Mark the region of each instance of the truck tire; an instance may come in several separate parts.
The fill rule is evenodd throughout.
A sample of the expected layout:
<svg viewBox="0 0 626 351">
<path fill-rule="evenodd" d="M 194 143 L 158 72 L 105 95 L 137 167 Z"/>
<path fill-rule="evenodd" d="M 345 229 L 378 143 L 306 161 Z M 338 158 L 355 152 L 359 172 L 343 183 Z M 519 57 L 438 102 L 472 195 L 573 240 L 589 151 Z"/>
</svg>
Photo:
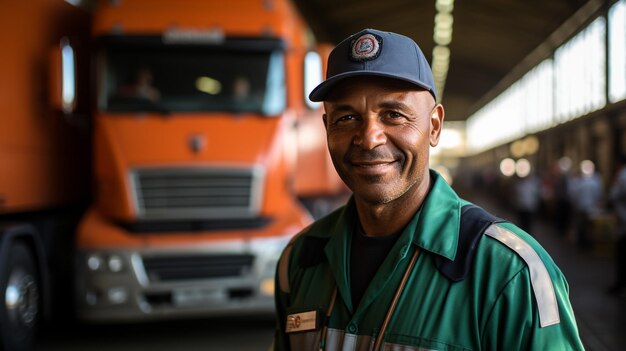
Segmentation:
<svg viewBox="0 0 626 351">
<path fill-rule="evenodd" d="M 42 299 L 37 265 L 32 252 L 28 246 L 22 242 L 16 241 L 11 244 L 9 251 L 8 264 L 0 268 L 0 350 L 9 351 L 22 351 L 34 349 L 35 339 L 40 317 Z"/>
</svg>

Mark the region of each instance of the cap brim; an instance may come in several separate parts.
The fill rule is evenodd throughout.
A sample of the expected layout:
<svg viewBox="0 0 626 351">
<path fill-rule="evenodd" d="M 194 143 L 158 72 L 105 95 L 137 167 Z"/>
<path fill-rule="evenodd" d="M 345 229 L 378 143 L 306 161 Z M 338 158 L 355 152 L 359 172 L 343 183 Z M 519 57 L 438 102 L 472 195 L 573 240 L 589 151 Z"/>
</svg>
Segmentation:
<svg viewBox="0 0 626 351">
<path fill-rule="evenodd" d="M 327 96 L 335 86 L 347 78 L 359 76 L 368 76 L 385 77 L 395 79 L 413 84 L 417 87 L 429 91 L 436 100 L 433 90 L 433 87 L 430 87 L 429 85 L 419 81 L 405 78 L 397 75 L 378 72 L 364 71 L 355 71 L 351 72 L 347 72 L 336 75 L 326 80 L 313 89 L 309 95 L 309 99 L 314 102 L 320 102 L 326 100 Z"/>
</svg>

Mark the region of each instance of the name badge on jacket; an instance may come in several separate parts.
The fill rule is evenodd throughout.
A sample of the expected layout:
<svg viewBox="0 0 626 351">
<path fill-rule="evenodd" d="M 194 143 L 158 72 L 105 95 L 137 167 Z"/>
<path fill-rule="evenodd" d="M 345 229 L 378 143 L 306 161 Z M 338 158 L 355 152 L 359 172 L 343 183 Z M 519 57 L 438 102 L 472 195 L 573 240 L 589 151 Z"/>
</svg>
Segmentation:
<svg viewBox="0 0 626 351">
<path fill-rule="evenodd" d="M 286 327 L 286 332 L 289 333 L 306 331 L 315 330 L 318 328 L 318 311 L 314 310 L 314 311 L 303 312 L 301 313 L 291 314 L 287 316 Z"/>
</svg>

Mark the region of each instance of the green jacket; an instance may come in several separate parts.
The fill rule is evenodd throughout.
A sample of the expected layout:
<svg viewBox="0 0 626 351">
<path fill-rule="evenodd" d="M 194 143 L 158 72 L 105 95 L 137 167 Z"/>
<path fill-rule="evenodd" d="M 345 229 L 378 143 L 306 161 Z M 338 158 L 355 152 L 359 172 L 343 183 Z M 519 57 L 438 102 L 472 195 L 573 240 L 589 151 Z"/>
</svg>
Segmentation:
<svg viewBox="0 0 626 351">
<path fill-rule="evenodd" d="M 420 253 L 385 332 L 383 350 L 583 350 L 568 294 L 568 285 L 561 272 L 547 253 L 532 237 L 511 223 L 491 224 L 478 239 L 468 274 L 459 281 L 455 281 L 438 270 L 438 261 L 454 261 L 459 247 L 461 208 L 469 203 L 459 198 L 440 176 L 433 172 L 434 184 L 421 208 L 404 230 L 368 287 L 359 306 L 352 305 L 350 289 L 350 257 L 351 239 L 356 219 L 356 209 L 353 201 L 307 228 L 288 245 L 281 258 L 277 272 L 276 304 L 278 323 L 274 344 L 275 350 L 324 350 L 371 350 L 400 281 L 416 248 L 420 247 Z M 338 293 L 329 319 L 324 318 L 335 286 Z M 328 325 L 325 340 L 320 340 L 324 325 Z"/>
</svg>

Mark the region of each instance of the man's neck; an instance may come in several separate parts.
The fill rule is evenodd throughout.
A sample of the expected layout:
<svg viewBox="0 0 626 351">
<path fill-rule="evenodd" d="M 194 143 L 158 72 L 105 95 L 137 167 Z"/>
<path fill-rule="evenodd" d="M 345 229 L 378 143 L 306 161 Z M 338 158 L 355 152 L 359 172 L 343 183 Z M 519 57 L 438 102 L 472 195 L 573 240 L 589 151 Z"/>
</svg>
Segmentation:
<svg viewBox="0 0 626 351">
<path fill-rule="evenodd" d="M 367 236 L 386 236 L 397 232 L 404 228 L 410 221 L 421 206 L 428 193 L 433 182 L 429 175 L 423 183 L 414 185 L 414 189 L 410 189 L 409 191 L 398 198 L 388 203 L 382 204 L 374 204 L 361 200 L 355 197 L 355 203 L 361 225 L 364 231 Z"/>
</svg>

